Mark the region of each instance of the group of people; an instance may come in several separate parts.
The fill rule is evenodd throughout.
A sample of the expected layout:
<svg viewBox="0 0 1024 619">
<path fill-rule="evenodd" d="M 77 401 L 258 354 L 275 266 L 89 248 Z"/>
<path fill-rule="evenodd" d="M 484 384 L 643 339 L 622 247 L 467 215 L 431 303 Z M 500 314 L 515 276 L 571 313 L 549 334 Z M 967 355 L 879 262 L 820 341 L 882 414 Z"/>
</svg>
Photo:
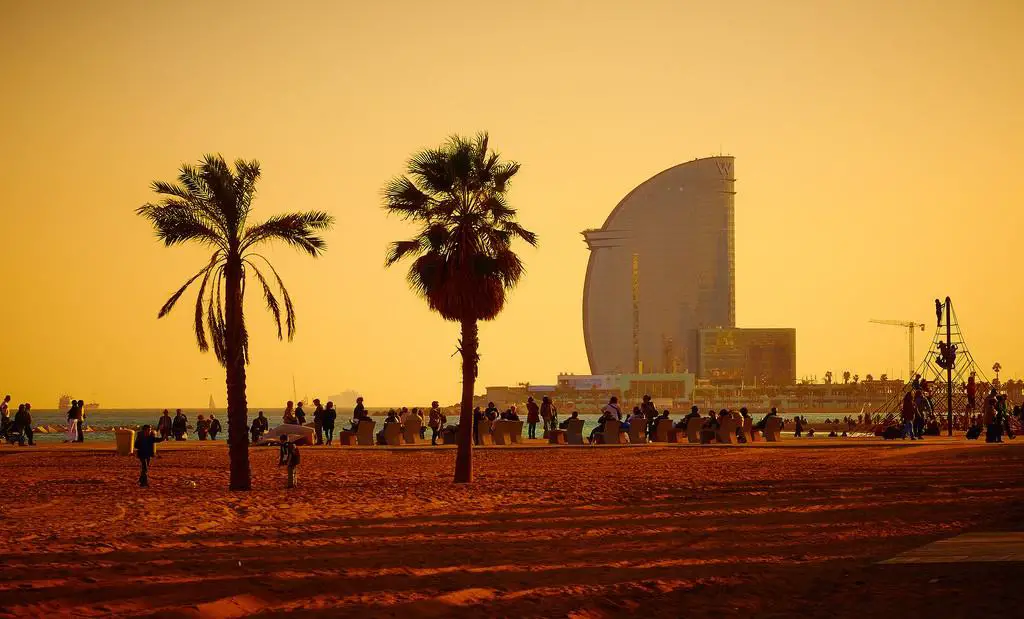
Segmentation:
<svg viewBox="0 0 1024 619">
<path fill-rule="evenodd" d="M 34 445 L 33 428 L 30 403 L 20 403 L 15 413 L 11 415 L 10 408 L 11 396 L 7 394 L 0 404 L 0 438 L 12 444 L 16 443 L 22 446 L 28 445 Z"/>
<path fill-rule="evenodd" d="M 588 439 L 593 445 L 604 433 L 608 421 L 619 421 L 621 431 L 628 432 L 636 425 L 642 425 L 647 436 L 655 440 L 658 423 L 663 420 L 671 420 L 670 411 L 666 409 L 659 413 L 650 396 L 644 395 L 640 406 L 634 407 L 631 413 L 624 417 L 616 397 L 612 396 L 607 404 L 602 409 L 598 424 L 591 432 Z M 731 410 L 721 409 L 717 414 L 712 410 L 707 418 L 702 417 L 699 406 L 692 406 L 689 413 L 672 426 L 677 430 L 686 431 L 693 419 L 700 420 L 702 431 L 718 432 L 724 420 L 735 416 Z M 739 411 L 739 416 L 743 423 L 737 424 L 736 434 L 739 442 L 745 442 L 746 438 L 742 430 L 750 416 L 748 409 L 743 406 Z M 778 411 L 774 407 L 762 419 L 752 425 L 754 429 L 763 431 L 771 418 L 778 417 Z M 578 418 L 578 412 L 573 412 L 571 419 Z M 568 425 L 568 421 L 560 425 L 564 430 Z"/>
<path fill-rule="evenodd" d="M 411 408 L 404 407 L 399 410 L 393 409 L 389 410 L 381 430 L 377 434 L 377 444 L 385 444 L 385 434 L 384 429 L 391 424 L 398 424 L 403 427 L 414 416 L 418 421 L 420 439 L 425 440 L 427 428 L 431 430 L 431 444 L 435 446 L 447 422 L 447 418 L 442 411 L 437 400 L 433 401 L 426 417 L 420 408 Z M 350 432 L 357 432 L 359 422 L 369 418 L 364 408 L 362 408 L 362 398 L 358 398 Z"/>
<path fill-rule="evenodd" d="M 155 432 L 161 440 L 169 440 L 173 437 L 175 441 L 186 441 L 190 428 L 188 417 L 180 409 L 176 409 L 175 417 L 171 417 L 168 410 L 164 409 L 157 423 Z M 198 415 L 194 429 L 199 440 L 216 440 L 217 436 L 223 429 L 221 423 L 214 414 L 210 413 L 208 418 L 201 414 Z"/>
<path fill-rule="evenodd" d="M 1011 439 L 1016 438 L 1011 426 L 1011 419 L 1017 419 L 1024 426 L 1024 407 L 1016 405 L 1011 410 L 1006 395 L 998 393 L 996 389 L 992 388 L 986 397 L 980 413 L 972 418 L 966 435 L 967 439 L 977 439 L 984 431 L 986 443 L 1001 443 L 1004 435 Z"/>
</svg>

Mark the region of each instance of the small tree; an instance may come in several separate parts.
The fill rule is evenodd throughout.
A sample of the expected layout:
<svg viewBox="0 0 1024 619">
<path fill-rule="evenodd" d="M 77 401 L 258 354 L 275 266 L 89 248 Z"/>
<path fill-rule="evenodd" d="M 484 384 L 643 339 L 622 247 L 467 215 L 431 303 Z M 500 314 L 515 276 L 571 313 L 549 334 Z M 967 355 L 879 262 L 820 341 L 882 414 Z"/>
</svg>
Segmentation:
<svg viewBox="0 0 1024 619">
<path fill-rule="evenodd" d="M 844 371 L 843 374 L 843 383 L 844 385 L 849 383 L 851 378 L 851 372 L 849 371 Z"/>
</svg>

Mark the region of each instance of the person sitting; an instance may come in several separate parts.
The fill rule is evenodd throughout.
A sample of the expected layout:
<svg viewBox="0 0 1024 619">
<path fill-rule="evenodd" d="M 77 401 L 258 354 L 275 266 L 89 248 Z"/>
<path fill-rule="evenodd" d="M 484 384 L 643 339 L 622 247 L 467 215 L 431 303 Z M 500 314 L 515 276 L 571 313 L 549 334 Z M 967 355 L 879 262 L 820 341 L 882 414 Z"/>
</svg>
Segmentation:
<svg viewBox="0 0 1024 619">
<path fill-rule="evenodd" d="M 629 432 L 633 424 L 640 424 L 646 427 L 647 423 L 646 416 L 642 411 L 640 407 L 634 407 L 631 413 L 627 417 L 625 421 L 620 425 L 620 429 L 624 432 Z"/>
<path fill-rule="evenodd" d="M 774 417 L 778 416 L 777 408 L 772 407 L 767 415 L 766 415 L 759 421 L 754 425 L 755 429 L 759 430 L 764 431 L 769 420 Z"/>
<path fill-rule="evenodd" d="M 258 417 L 253 420 L 250 430 L 251 438 L 251 442 L 255 444 L 259 443 L 263 435 L 268 431 L 269 427 L 268 421 L 264 414 L 264 411 L 260 410 L 258 413 Z"/>
<path fill-rule="evenodd" d="M 599 420 L 597 425 L 590 434 L 589 441 L 592 445 L 597 439 L 597 437 L 603 433 L 605 429 L 605 425 L 607 421 L 616 421 L 617 418 L 614 412 L 610 410 L 605 410 Z"/>
<path fill-rule="evenodd" d="M 614 414 L 615 419 L 621 421 L 622 417 L 621 409 L 619 407 L 618 403 L 618 399 L 615 395 L 609 398 L 609 403 L 602 408 L 602 414 L 609 413 Z"/>
<path fill-rule="evenodd" d="M 493 422 L 499 417 L 499 413 L 498 409 L 493 402 L 489 402 L 488 405 L 484 411 L 483 414 L 485 418 Z"/>
<path fill-rule="evenodd" d="M 508 421 L 519 421 L 519 417 L 516 410 L 516 407 L 513 405 L 507 410 L 501 414 L 500 419 Z"/>
<path fill-rule="evenodd" d="M 298 422 L 294 412 L 294 401 L 287 401 L 285 409 L 282 416 L 282 423 L 288 425 L 294 425 Z"/>
<path fill-rule="evenodd" d="M 385 428 L 391 424 L 399 424 L 401 423 L 399 415 L 393 408 L 388 413 L 384 421 L 382 429 L 378 432 L 377 437 L 378 444 L 382 445 L 386 445 L 385 436 Z"/>
<path fill-rule="evenodd" d="M 349 431 L 353 433 L 358 433 L 358 426 L 361 421 L 370 419 L 363 404 L 363 397 L 357 397 L 356 404 L 353 411 L 353 417 L 350 426 Z"/>
<path fill-rule="evenodd" d="M 807 438 L 813 438 L 815 431 L 813 427 L 807 429 L 806 434 Z"/>
<path fill-rule="evenodd" d="M 578 411 L 573 411 L 569 418 L 562 422 L 558 424 L 559 429 L 566 430 L 568 429 L 570 422 L 578 419 L 579 415 Z"/>
<path fill-rule="evenodd" d="M 699 419 L 700 417 L 699 407 L 693 405 L 690 412 L 685 417 L 675 424 L 675 428 L 679 430 L 686 430 L 688 424 L 691 419 Z"/>
</svg>

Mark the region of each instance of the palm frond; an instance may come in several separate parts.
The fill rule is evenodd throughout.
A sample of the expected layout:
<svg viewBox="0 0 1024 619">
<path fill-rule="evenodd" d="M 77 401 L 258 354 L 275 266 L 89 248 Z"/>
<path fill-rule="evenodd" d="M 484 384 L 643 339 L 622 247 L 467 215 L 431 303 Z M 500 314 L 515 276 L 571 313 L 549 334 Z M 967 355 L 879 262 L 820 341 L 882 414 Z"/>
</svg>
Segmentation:
<svg viewBox="0 0 1024 619">
<path fill-rule="evenodd" d="M 456 180 L 450 166 L 448 153 L 443 149 L 427 149 L 413 156 L 410 160 L 408 168 L 408 173 L 425 193 L 432 194 L 442 194 L 450 192 L 453 188 Z"/>
<path fill-rule="evenodd" d="M 268 309 L 274 318 L 277 329 L 277 336 L 279 340 L 283 338 L 282 326 L 280 312 L 280 306 L 265 278 L 256 265 L 247 259 L 245 262 L 252 270 L 256 278 L 262 286 L 265 301 Z"/>
<path fill-rule="evenodd" d="M 276 269 L 267 258 L 259 254 L 252 254 L 252 256 L 260 258 L 270 269 L 273 274 L 283 299 L 285 308 L 286 328 L 287 337 L 290 342 L 293 338 L 296 331 L 296 317 L 292 300 L 282 279 Z"/>
<path fill-rule="evenodd" d="M 171 246 L 189 241 L 197 241 L 203 244 L 222 248 L 226 248 L 226 243 L 224 237 L 206 223 L 202 214 L 189 204 L 181 202 L 172 202 L 161 204 L 148 203 L 136 209 L 136 213 L 153 223 L 157 237 L 167 246 Z"/>
<path fill-rule="evenodd" d="M 216 251 L 211 258 L 210 262 L 202 269 L 194 275 L 169 298 L 161 308 L 158 313 L 158 319 L 163 317 L 171 311 L 176 303 L 192 283 L 201 276 L 208 275 L 209 271 L 213 268 L 220 258 L 220 251 Z"/>
<path fill-rule="evenodd" d="M 389 267 L 410 255 L 421 252 L 423 248 L 419 240 L 394 241 L 389 247 L 385 261 L 385 266 Z"/>
<path fill-rule="evenodd" d="M 203 303 L 206 293 L 207 286 L 214 269 L 208 269 L 201 283 L 196 299 L 194 322 L 194 330 L 198 347 L 201 352 L 207 352 L 209 347 L 205 332 L 203 321 Z"/>
<path fill-rule="evenodd" d="M 243 236 L 240 252 L 244 252 L 256 244 L 270 240 L 279 240 L 305 251 L 315 258 L 326 248 L 326 242 L 316 232 L 330 227 L 333 223 L 333 216 L 321 211 L 311 211 L 303 213 L 295 213 L 275 216 L 262 223 L 248 229 Z"/>
<path fill-rule="evenodd" d="M 384 208 L 388 213 L 397 215 L 406 219 L 418 219 L 425 220 L 429 218 L 433 202 L 432 198 L 414 184 L 408 177 L 403 176 L 390 180 L 383 190 Z"/>
</svg>

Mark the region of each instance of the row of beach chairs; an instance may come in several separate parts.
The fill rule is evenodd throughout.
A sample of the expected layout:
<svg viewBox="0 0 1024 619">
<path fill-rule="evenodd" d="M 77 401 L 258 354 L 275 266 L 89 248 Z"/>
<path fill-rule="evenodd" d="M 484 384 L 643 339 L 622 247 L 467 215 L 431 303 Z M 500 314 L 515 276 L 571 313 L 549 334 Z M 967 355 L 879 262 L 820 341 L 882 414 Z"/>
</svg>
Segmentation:
<svg viewBox="0 0 1024 619">
<path fill-rule="evenodd" d="M 703 417 L 690 418 L 685 429 L 676 429 L 672 420 L 659 418 L 651 442 L 707 444 L 711 443 L 738 444 L 737 428 L 740 428 L 746 442 L 779 442 L 783 422 L 777 417 L 769 419 L 763 432 L 754 428 L 751 418 L 744 419 L 738 415 L 720 421 L 718 430 L 703 428 L 708 419 Z M 339 433 L 338 440 L 341 445 L 371 446 L 378 442 L 388 446 L 416 445 L 427 441 L 420 437 L 421 423 L 417 417 L 411 417 L 404 423 L 385 424 L 379 440 L 375 432 L 376 424 L 375 420 L 361 420 L 357 431 L 344 430 Z M 522 443 L 524 422 L 520 421 L 497 420 L 481 422 L 477 428 L 477 445 L 505 445 Z M 649 442 L 646 424 L 632 424 L 626 432 L 619 421 L 608 421 L 596 440 L 600 444 L 644 444 Z M 586 441 L 583 435 L 584 422 L 580 419 L 569 419 L 566 428 L 546 431 L 546 439 L 552 444 L 584 445 Z M 442 432 L 442 441 L 447 444 L 455 443 L 455 432 Z"/>
</svg>

